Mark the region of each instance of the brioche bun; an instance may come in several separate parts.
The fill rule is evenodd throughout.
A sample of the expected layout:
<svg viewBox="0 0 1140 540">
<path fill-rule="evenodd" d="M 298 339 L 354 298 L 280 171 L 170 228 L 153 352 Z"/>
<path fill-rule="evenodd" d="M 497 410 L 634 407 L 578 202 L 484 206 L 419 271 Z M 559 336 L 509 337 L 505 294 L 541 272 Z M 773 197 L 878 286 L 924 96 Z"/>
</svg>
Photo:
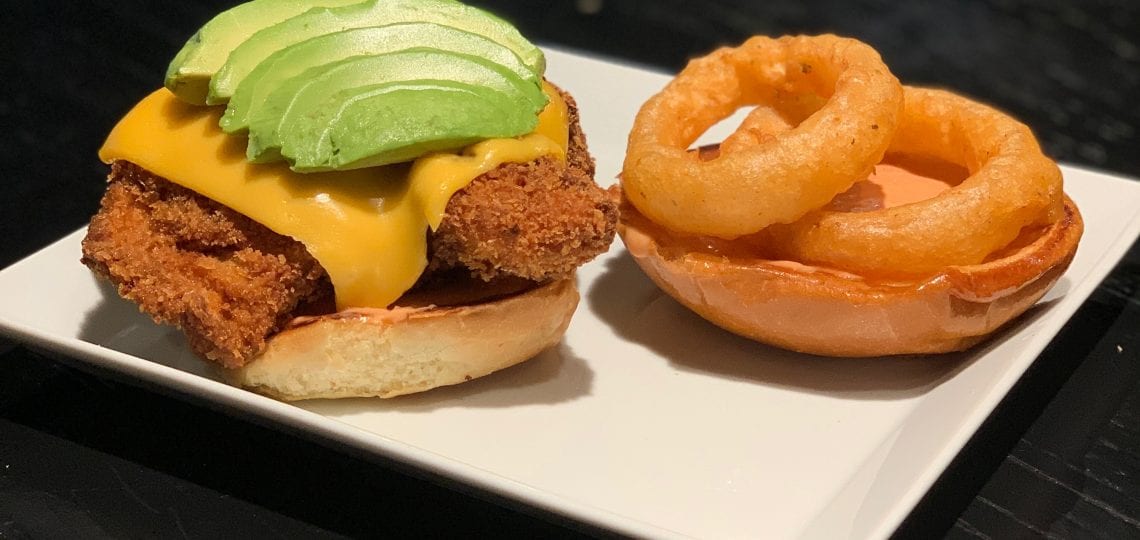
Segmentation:
<svg viewBox="0 0 1140 540">
<path fill-rule="evenodd" d="M 1074 256 L 1084 226 L 1077 207 L 1066 196 L 1064 217 L 1050 226 L 1024 234 L 1020 241 L 992 260 L 976 265 L 948 267 L 934 276 L 912 281 L 877 281 L 852 274 L 780 261 L 718 254 L 653 223 L 623 199 L 618 232 L 632 257 L 655 283 L 668 294 L 709 321 L 729 331 L 768 344 L 800 352 L 829 356 L 858 357 L 958 351 L 971 347 L 1034 305 L 1062 275 Z"/>
<path fill-rule="evenodd" d="M 560 340 L 580 299 L 574 278 L 519 289 L 483 288 L 481 298 L 471 298 L 469 293 L 454 290 L 409 295 L 389 309 L 360 309 L 313 317 L 299 317 L 270 339 L 266 351 L 244 366 L 226 373 L 230 383 L 285 401 L 320 398 L 375 397 L 387 398 L 469 381 L 531 358 Z"/>
</svg>

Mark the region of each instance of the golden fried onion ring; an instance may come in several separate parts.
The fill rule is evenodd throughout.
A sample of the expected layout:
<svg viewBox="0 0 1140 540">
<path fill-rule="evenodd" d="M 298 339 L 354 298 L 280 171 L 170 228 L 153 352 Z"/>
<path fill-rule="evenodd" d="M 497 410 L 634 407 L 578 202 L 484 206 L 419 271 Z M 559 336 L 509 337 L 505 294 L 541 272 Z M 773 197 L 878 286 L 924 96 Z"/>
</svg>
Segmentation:
<svg viewBox="0 0 1140 540">
<path fill-rule="evenodd" d="M 902 112 L 902 88 L 874 49 L 856 40 L 827 35 L 773 38 L 753 37 L 737 48 L 724 48 L 692 61 L 677 77 L 640 109 L 631 132 L 622 176 L 625 195 L 647 217 L 675 231 L 731 238 L 754 233 L 772 224 L 793 222 L 867 176 L 885 152 Z M 741 107 L 754 104 L 775 106 L 788 95 L 813 95 L 828 99 L 819 110 L 790 130 L 703 163 L 687 154 L 688 147 L 706 130 Z"/>
<path fill-rule="evenodd" d="M 759 105 L 749 112 L 739 127 L 719 144 L 719 152 L 724 154 L 731 153 L 776 140 L 778 134 L 793 129 L 821 108 L 826 101 L 818 96 L 802 94 L 793 96 L 778 95 L 776 103 Z"/>
<path fill-rule="evenodd" d="M 795 223 L 768 228 L 778 255 L 789 259 L 859 273 L 885 275 L 928 275 L 949 266 L 977 264 L 1018 237 L 1023 228 L 1051 224 L 1063 215 L 1062 177 L 1057 165 L 1043 154 L 1030 128 L 997 110 L 946 91 L 905 87 L 905 114 L 887 152 L 932 157 L 965 166 L 971 176 L 956 186 L 929 200 L 867 212 L 816 211 Z"/>
</svg>

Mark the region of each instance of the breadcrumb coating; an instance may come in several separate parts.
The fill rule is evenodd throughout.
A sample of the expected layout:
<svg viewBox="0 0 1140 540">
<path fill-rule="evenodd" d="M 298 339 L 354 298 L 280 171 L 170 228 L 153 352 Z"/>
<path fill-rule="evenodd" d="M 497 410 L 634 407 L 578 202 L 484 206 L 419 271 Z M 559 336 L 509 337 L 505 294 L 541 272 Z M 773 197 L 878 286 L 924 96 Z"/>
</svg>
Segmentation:
<svg viewBox="0 0 1140 540">
<path fill-rule="evenodd" d="M 599 188 L 594 182 L 594 163 L 586 149 L 585 138 L 580 128 L 576 105 L 570 95 L 563 93 L 570 115 L 569 149 L 565 163 L 555 157 L 546 157 L 527 163 L 508 163 L 476 179 L 449 201 L 444 220 L 431 239 L 431 258 L 429 272 L 454 267 L 466 267 L 475 275 L 488 281 L 505 273 L 537 281 L 567 278 L 580 266 L 606 250 L 613 239 L 618 213 L 617 198 L 612 194 Z"/>
<path fill-rule="evenodd" d="M 227 367 L 237 367 L 264 348 L 265 337 L 285 324 L 299 305 L 332 297 L 332 290 L 324 271 L 298 241 L 272 232 L 243 215 L 152 174 L 131 163 L 120 161 L 113 163 L 108 189 L 83 241 L 83 263 L 116 286 L 120 295 L 139 304 L 139 308 L 159 323 L 175 325 L 184 331 L 194 352 Z"/>
<path fill-rule="evenodd" d="M 332 312 L 334 295 L 326 273 L 298 241 L 275 233 L 234 211 L 125 161 L 112 163 L 108 189 L 83 241 L 83 263 L 116 286 L 120 295 L 136 303 L 157 322 L 182 328 L 195 352 L 228 368 L 240 367 L 262 351 L 268 338 L 296 315 Z M 530 163 L 506 164 L 477 178 L 450 200 L 442 225 L 429 236 L 429 266 L 420 284 L 432 284 L 463 270 L 487 282 L 504 276 L 539 281 L 564 278 L 608 248 L 614 236 L 618 205 L 612 194 L 599 188 L 593 181 L 594 163 L 588 154 L 572 98 L 564 94 L 571 111 L 570 148 L 565 162 L 548 156 Z"/>
</svg>

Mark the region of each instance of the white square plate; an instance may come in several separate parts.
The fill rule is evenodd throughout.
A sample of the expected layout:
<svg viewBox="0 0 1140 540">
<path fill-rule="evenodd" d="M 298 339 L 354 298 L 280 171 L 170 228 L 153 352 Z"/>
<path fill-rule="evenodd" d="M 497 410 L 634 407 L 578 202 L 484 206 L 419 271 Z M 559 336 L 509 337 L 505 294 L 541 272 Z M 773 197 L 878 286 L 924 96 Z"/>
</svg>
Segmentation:
<svg viewBox="0 0 1140 540">
<path fill-rule="evenodd" d="M 1066 189 L 1082 210 L 1088 227 L 1073 265 L 1039 308 L 984 347 L 965 354 L 923 359 L 826 359 L 806 357 L 758 345 L 714 328 L 657 291 L 616 242 L 609 253 L 580 270 L 583 303 L 561 345 L 522 365 L 467 384 L 388 401 L 367 399 L 281 403 L 221 384 L 215 370 L 191 355 L 179 333 L 155 325 L 96 281 L 78 262 L 81 230 L 0 272 L 0 331 L 69 356 L 391 457 L 516 499 L 624 533 L 660 537 L 883 537 L 890 534 L 1043 348 L 1118 261 L 1140 231 L 1140 183 L 1065 166 Z M 628 131 L 637 108 L 668 79 L 661 74 L 554 50 L 549 53 L 550 77 L 576 96 L 602 184 L 610 184 L 620 168 Z"/>
</svg>

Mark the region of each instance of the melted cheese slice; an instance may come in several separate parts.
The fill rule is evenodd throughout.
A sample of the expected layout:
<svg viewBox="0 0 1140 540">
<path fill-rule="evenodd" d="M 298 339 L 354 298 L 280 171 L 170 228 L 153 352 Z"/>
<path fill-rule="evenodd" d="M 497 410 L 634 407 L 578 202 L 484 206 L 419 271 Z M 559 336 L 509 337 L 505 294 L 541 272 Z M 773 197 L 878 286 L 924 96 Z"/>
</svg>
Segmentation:
<svg viewBox="0 0 1140 540">
<path fill-rule="evenodd" d="M 329 275 L 335 290 L 338 308 L 361 307 L 387 307 L 413 286 L 426 266 L 426 231 L 439 225 L 449 198 L 478 176 L 506 162 L 528 162 L 545 155 L 565 156 L 568 134 L 568 110 L 558 94 L 548 84 L 544 88 L 550 100 L 534 133 L 515 139 L 493 139 L 473 145 L 458 153 L 439 153 L 421 157 L 413 163 L 346 171 L 303 174 L 292 172 L 285 163 L 253 164 L 245 161 L 245 138 L 226 135 L 218 126 L 223 108 L 187 105 L 164 88 L 143 99 L 115 126 L 98 155 L 106 163 L 124 159 L 241 213 L 278 233 L 300 240 Z"/>
</svg>

